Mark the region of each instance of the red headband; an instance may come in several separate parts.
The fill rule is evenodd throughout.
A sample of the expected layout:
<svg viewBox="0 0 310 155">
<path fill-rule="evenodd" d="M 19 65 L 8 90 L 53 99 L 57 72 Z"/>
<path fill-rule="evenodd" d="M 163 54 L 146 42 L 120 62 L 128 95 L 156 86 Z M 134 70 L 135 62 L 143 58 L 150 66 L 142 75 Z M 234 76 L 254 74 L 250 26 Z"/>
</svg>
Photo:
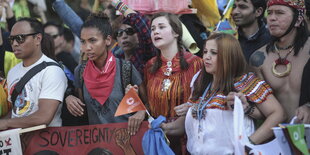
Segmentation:
<svg viewBox="0 0 310 155">
<path fill-rule="evenodd" d="M 305 11 L 305 5 L 304 0 L 270 0 L 267 2 L 267 6 L 269 7 L 273 5 L 284 5 L 290 7 L 291 7 L 298 10 L 300 14 L 303 14 Z"/>
</svg>

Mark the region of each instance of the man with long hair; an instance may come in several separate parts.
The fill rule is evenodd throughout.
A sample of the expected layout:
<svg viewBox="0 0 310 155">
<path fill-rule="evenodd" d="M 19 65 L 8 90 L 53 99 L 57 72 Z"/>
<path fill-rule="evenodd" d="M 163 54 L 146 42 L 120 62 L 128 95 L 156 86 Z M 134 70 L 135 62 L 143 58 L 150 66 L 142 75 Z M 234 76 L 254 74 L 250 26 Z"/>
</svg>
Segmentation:
<svg viewBox="0 0 310 155">
<path fill-rule="evenodd" d="M 297 122 L 310 123 L 310 108 L 304 103 L 299 103 L 301 91 L 301 84 L 304 67 L 310 56 L 310 42 L 308 29 L 303 14 L 304 16 L 305 7 L 304 0 L 269 0 L 267 3 L 268 8 L 267 9 L 268 14 L 267 19 L 268 26 L 272 39 L 268 45 L 253 53 L 250 59 L 250 64 L 257 69 L 257 73 L 261 75 L 271 86 L 274 91 L 275 95 L 282 105 L 288 114 L 288 118 L 287 122 L 295 116 L 297 116 Z"/>
</svg>

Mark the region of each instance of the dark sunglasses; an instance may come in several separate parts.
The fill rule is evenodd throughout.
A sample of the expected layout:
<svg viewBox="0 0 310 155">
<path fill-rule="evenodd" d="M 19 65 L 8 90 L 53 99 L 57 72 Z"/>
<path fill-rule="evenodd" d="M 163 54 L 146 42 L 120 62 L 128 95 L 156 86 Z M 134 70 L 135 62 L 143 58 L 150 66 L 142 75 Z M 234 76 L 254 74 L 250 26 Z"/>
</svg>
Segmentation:
<svg viewBox="0 0 310 155">
<path fill-rule="evenodd" d="M 60 35 L 58 34 L 53 34 L 55 35 L 49 35 L 54 39 L 55 39 Z"/>
<path fill-rule="evenodd" d="M 21 34 L 13 36 L 9 36 L 8 39 L 11 45 L 15 42 L 13 41 L 16 40 L 18 44 L 21 44 L 25 42 L 27 36 L 30 36 L 38 34 L 38 32 L 34 32 L 36 33 L 25 34 Z"/>
<path fill-rule="evenodd" d="M 132 28 L 126 28 L 125 30 L 121 29 L 120 29 L 116 32 L 116 36 L 119 37 L 121 37 L 123 34 L 124 31 L 127 35 L 133 35 L 135 32 L 136 31 Z"/>
</svg>

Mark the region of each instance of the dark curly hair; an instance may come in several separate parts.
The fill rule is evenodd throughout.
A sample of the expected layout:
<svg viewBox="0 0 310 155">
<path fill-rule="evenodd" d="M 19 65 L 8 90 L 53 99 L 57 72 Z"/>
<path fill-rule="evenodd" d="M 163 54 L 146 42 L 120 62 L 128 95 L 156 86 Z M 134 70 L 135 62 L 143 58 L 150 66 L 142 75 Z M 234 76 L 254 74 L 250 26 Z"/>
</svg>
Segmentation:
<svg viewBox="0 0 310 155">
<path fill-rule="evenodd" d="M 97 28 L 103 35 L 105 39 L 108 36 L 112 36 L 112 28 L 110 23 L 109 20 L 108 16 L 102 12 L 97 12 L 99 13 L 94 13 L 90 14 L 90 15 L 86 20 L 82 26 L 82 30 L 84 28 Z"/>
</svg>

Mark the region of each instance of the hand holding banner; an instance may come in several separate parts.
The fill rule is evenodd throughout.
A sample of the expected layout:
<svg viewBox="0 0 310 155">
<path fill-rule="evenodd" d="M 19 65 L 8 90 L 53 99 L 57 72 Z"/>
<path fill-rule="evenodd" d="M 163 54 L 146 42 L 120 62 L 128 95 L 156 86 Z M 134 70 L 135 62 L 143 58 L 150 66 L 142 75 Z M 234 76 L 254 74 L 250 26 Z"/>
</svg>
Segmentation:
<svg viewBox="0 0 310 155">
<path fill-rule="evenodd" d="M 123 98 L 118 107 L 115 114 L 115 117 L 118 116 L 134 112 L 143 110 L 147 110 L 146 109 L 143 103 L 136 92 L 132 87 L 128 92 Z"/>
</svg>

